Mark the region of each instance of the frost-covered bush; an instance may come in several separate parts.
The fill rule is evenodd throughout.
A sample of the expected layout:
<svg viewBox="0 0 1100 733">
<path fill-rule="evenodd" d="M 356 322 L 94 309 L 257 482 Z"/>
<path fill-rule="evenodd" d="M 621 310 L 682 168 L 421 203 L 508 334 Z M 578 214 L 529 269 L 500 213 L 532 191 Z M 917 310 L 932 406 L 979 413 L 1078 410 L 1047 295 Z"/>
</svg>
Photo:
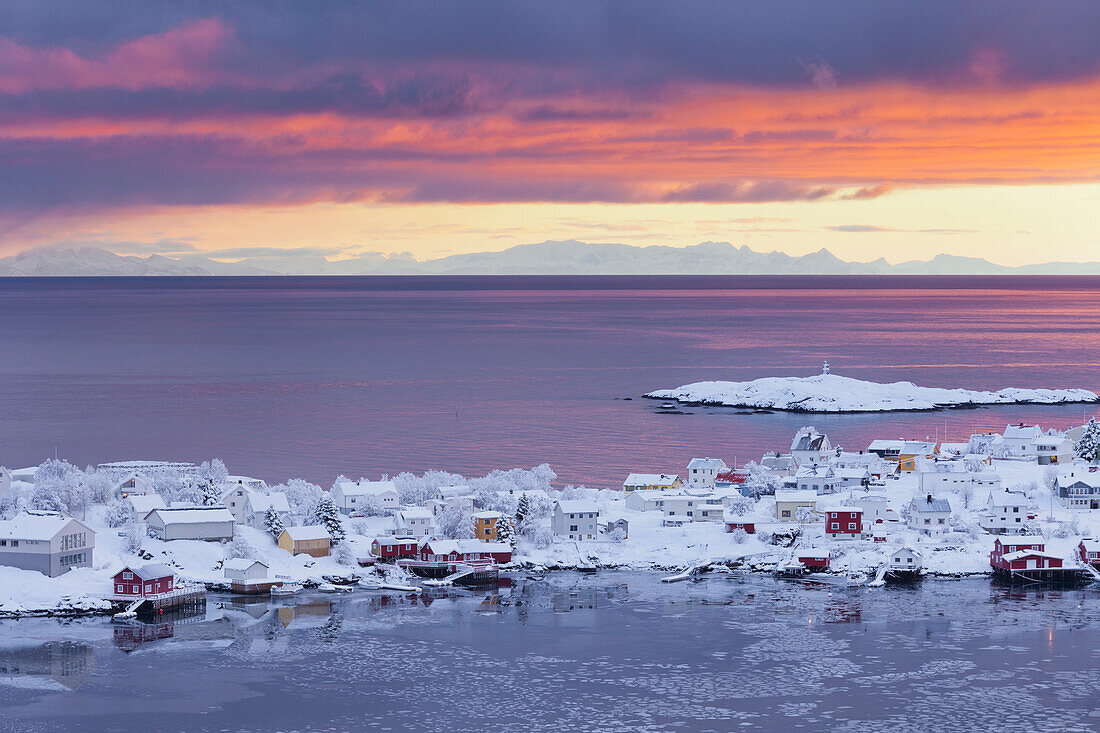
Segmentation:
<svg viewBox="0 0 1100 733">
<path fill-rule="evenodd" d="M 131 554 L 137 555 L 142 552 L 143 544 L 146 537 L 146 531 L 140 524 L 133 522 L 129 522 L 124 527 L 123 531 L 124 549 Z"/>
<path fill-rule="evenodd" d="M 559 500 L 587 500 L 597 498 L 597 492 L 593 491 L 582 485 L 578 486 L 568 485 L 562 489 L 557 498 Z"/>
<path fill-rule="evenodd" d="M 438 488 L 446 486 L 453 486 L 466 484 L 466 479 L 460 475 L 438 470 L 431 470 L 420 476 L 407 472 L 403 472 L 391 478 L 403 504 L 410 505 L 418 505 L 430 499 Z"/>
<path fill-rule="evenodd" d="M 742 544 L 746 541 L 748 534 L 742 529 L 737 527 L 731 534 L 731 539 L 737 544 Z"/>
<path fill-rule="evenodd" d="M 311 483 L 300 478 L 289 479 L 285 484 L 274 487 L 273 492 L 282 491 L 286 496 L 293 515 L 301 519 L 307 516 L 320 498 L 323 492 L 320 486 Z"/>
<path fill-rule="evenodd" d="M 104 520 L 108 527 L 116 528 L 121 527 L 131 521 L 132 517 L 132 513 L 129 505 L 125 500 L 117 499 L 108 504 L 105 509 L 104 516 Z"/>
<path fill-rule="evenodd" d="M 747 478 L 744 485 L 749 492 L 750 496 L 757 498 L 766 495 L 774 495 L 776 490 L 782 488 L 782 479 L 754 461 L 750 461 L 743 467 L 747 474 Z"/>
<path fill-rule="evenodd" d="M 740 495 L 736 495 L 729 498 L 729 510 L 731 514 L 741 517 L 749 513 L 753 505 L 752 501 L 746 497 Z"/>
<path fill-rule="evenodd" d="M 355 565 L 358 562 L 354 552 L 351 548 L 350 544 L 345 542 L 337 545 L 332 554 L 338 564 L 345 566 Z"/>
<path fill-rule="evenodd" d="M 607 536 L 609 540 L 615 543 L 622 543 L 627 537 L 627 532 L 621 527 L 615 527 Z"/>
<path fill-rule="evenodd" d="M 474 525 L 471 513 L 466 506 L 459 503 L 447 505 L 436 518 L 437 528 L 442 536 L 451 539 L 469 539 L 474 537 Z"/>
<path fill-rule="evenodd" d="M 553 534 L 548 526 L 543 525 L 533 529 L 525 536 L 531 544 L 538 548 L 543 549 L 550 546 L 553 541 Z"/>
<path fill-rule="evenodd" d="M 362 502 L 358 505 L 356 512 L 368 517 L 373 517 L 386 516 L 390 513 L 381 503 L 377 496 L 370 495 L 362 497 Z"/>
<path fill-rule="evenodd" d="M 227 544 L 225 549 L 227 559 L 241 558 L 246 559 L 255 559 L 256 555 L 256 550 L 246 538 L 240 534 L 236 534 L 231 541 Z"/>
</svg>

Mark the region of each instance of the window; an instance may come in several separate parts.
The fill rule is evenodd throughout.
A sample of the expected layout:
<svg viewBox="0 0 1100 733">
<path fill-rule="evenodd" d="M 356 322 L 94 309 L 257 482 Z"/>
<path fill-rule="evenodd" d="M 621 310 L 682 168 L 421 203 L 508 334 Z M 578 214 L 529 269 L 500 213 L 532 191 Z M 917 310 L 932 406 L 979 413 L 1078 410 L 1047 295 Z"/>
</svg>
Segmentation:
<svg viewBox="0 0 1100 733">
<path fill-rule="evenodd" d="M 117 592 L 120 593 L 124 593 L 124 585 L 119 584 L 119 585 L 115 586 L 117 587 Z"/>
<path fill-rule="evenodd" d="M 839 523 L 835 522 L 834 522 L 832 523 L 831 524 L 831 529 L 835 530 L 839 530 Z"/>
<path fill-rule="evenodd" d="M 789 517 L 792 515 L 791 514 L 790 510 L 784 510 L 780 513 L 782 517 Z"/>
<path fill-rule="evenodd" d="M 574 532 L 578 531 L 578 525 L 570 525 L 569 532 Z"/>
<path fill-rule="evenodd" d="M 945 518 L 939 518 L 938 520 L 938 524 L 940 525 L 944 525 L 946 521 Z"/>
<path fill-rule="evenodd" d="M 848 528 L 850 530 L 855 530 L 856 528 L 856 524 L 854 523 L 849 523 Z"/>
</svg>

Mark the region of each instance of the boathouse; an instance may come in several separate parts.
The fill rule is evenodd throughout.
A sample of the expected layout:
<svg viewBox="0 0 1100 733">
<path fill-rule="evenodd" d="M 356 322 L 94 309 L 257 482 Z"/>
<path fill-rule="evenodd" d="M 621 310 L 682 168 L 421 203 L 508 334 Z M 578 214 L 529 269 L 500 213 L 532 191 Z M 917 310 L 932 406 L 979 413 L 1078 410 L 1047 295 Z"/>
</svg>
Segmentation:
<svg viewBox="0 0 1100 733">
<path fill-rule="evenodd" d="M 120 598 L 143 598 L 169 592 L 175 589 L 175 573 L 167 566 L 160 563 L 150 563 L 137 568 L 125 567 L 113 576 L 114 595 Z"/>
<path fill-rule="evenodd" d="M 371 546 L 371 553 L 377 558 L 384 560 L 393 560 L 403 558 L 416 558 L 418 554 L 418 540 L 411 537 L 385 537 L 373 539 Z"/>
</svg>

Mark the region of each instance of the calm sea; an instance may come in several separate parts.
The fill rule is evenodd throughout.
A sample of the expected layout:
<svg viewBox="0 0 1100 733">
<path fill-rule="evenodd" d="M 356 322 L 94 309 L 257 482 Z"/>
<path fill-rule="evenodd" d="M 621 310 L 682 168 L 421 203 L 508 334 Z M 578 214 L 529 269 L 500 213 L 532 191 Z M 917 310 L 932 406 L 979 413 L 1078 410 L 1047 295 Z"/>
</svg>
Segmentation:
<svg viewBox="0 0 1100 733">
<path fill-rule="evenodd" d="M 630 471 L 680 471 L 692 456 L 719 456 L 738 463 L 770 449 L 785 449 L 798 426 L 814 423 L 845 448 L 862 449 L 872 437 L 965 437 L 1021 420 L 1067 428 L 1096 410 L 1079 406 L 998 408 L 885 415 L 743 414 L 736 410 L 692 408 L 684 415 L 663 414 L 642 392 L 700 380 L 815 374 L 827 358 L 837 374 L 880 381 L 911 380 L 923 385 L 994 389 L 1007 386 L 1100 388 L 1100 278 L 634 277 L 369 277 L 351 278 L 5 279 L 0 285 L 0 465 L 34 465 L 55 452 L 79 464 L 128 459 L 225 460 L 232 471 L 276 481 L 299 475 L 327 486 L 336 477 L 444 469 L 473 476 L 495 468 L 550 463 L 564 482 L 617 486 Z"/>
</svg>

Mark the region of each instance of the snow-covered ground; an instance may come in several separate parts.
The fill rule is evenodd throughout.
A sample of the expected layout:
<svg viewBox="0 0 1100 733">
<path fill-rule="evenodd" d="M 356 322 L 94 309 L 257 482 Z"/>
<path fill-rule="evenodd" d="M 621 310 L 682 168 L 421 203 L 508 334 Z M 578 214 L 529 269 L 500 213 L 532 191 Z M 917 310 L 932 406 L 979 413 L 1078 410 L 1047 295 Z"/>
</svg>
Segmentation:
<svg viewBox="0 0 1100 733">
<path fill-rule="evenodd" d="M 646 397 L 696 404 L 711 404 L 738 407 L 827 413 L 923 410 L 981 405 L 1074 403 L 1100 401 L 1096 393 L 1083 389 L 1039 389 L 1005 388 L 995 392 L 974 390 L 921 387 L 910 382 L 878 383 L 830 374 L 821 374 L 809 377 L 772 377 L 743 382 L 717 381 L 696 382 L 673 389 L 659 390 L 647 393 Z"/>
</svg>

